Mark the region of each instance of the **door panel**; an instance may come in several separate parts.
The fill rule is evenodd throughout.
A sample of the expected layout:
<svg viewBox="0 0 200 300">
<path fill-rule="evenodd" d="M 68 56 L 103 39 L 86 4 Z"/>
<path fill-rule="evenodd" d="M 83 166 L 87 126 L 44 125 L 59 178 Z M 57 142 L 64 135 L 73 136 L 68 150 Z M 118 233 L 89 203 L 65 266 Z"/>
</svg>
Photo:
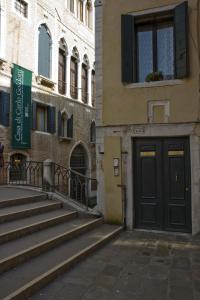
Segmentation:
<svg viewBox="0 0 200 300">
<path fill-rule="evenodd" d="M 162 178 L 159 166 L 161 162 L 160 142 L 158 141 L 153 142 L 153 143 L 148 140 L 137 140 L 135 146 L 136 159 L 135 160 L 135 171 L 136 169 L 135 178 L 136 183 L 135 188 L 136 196 L 138 200 L 136 203 L 136 227 L 145 228 L 153 228 L 151 229 L 161 228 L 161 224 L 162 212 L 160 203 L 161 193 L 161 182 Z"/>
<path fill-rule="evenodd" d="M 165 221 L 165 226 L 166 230 L 171 230 L 187 232 L 191 232 L 191 210 L 190 187 L 190 168 L 189 163 L 190 159 L 189 150 L 189 141 L 186 137 L 185 139 L 169 139 L 164 141 L 164 170 L 165 174 L 164 179 L 164 199 Z"/>
<path fill-rule="evenodd" d="M 169 138 L 165 139 L 137 139 L 134 143 L 134 181 L 136 221 L 136 227 L 154 229 L 174 231 L 191 232 L 191 210 L 190 187 L 190 164 L 189 139 L 185 138 Z"/>
</svg>

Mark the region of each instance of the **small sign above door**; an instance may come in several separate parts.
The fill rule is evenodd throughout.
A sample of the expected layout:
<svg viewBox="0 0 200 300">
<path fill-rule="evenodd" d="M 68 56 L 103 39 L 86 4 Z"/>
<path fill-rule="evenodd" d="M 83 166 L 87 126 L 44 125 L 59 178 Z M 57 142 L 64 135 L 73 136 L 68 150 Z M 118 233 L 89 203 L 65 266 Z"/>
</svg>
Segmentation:
<svg viewBox="0 0 200 300">
<path fill-rule="evenodd" d="M 154 151 L 146 151 L 144 152 L 140 152 L 140 157 L 155 157 L 156 156 L 156 152 Z"/>
<path fill-rule="evenodd" d="M 168 151 L 168 156 L 184 156 L 184 151 L 182 150 L 176 150 L 172 151 Z"/>
</svg>

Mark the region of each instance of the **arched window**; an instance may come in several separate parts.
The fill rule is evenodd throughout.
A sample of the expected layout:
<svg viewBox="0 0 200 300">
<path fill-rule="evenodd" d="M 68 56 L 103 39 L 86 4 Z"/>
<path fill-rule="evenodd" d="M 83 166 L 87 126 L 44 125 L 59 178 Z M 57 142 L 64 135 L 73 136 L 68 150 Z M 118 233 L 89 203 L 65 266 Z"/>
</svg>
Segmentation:
<svg viewBox="0 0 200 300">
<path fill-rule="evenodd" d="M 58 73 L 58 90 L 60 94 L 64 95 L 66 92 L 66 63 L 67 47 L 66 43 L 64 39 L 61 39 L 59 43 L 59 50 Z"/>
<path fill-rule="evenodd" d="M 84 147 L 80 144 L 75 147 L 75 148 L 72 153 L 70 161 L 70 167 L 72 170 L 84 175 L 86 175 L 88 170 L 88 157 Z M 70 197 L 75 200 L 76 200 L 85 204 L 86 196 L 87 183 L 84 176 L 80 176 L 72 172 L 71 174 L 70 187 Z"/>
<path fill-rule="evenodd" d="M 93 13 L 92 6 L 92 2 L 91 0 L 87 0 L 86 3 L 86 11 L 85 9 L 86 19 L 85 17 L 86 21 L 86 25 L 91 29 L 93 29 Z"/>
<path fill-rule="evenodd" d="M 92 104 L 93 108 L 95 106 L 96 94 L 96 87 L 95 74 L 95 70 L 92 70 L 91 85 L 91 90 L 92 100 Z"/>
<path fill-rule="evenodd" d="M 73 115 L 71 115 L 71 117 L 68 116 L 66 112 L 61 113 L 59 110 L 58 115 L 58 135 L 63 138 L 73 138 Z"/>
<path fill-rule="evenodd" d="M 78 67 L 79 55 L 76 47 L 74 47 L 72 54 L 70 66 L 70 83 L 71 81 L 70 89 L 70 94 L 72 98 L 77 99 L 78 97 Z"/>
<path fill-rule="evenodd" d="M 95 143 L 96 139 L 96 126 L 94 121 L 93 120 L 90 126 L 90 141 L 91 143 Z"/>
<path fill-rule="evenodd" d="M 82 99 L 83 103 L 88 103 L 88 75 L 89 61 L 87 55 L 84 55 L 84 57 L 82 67 Z"/>
<path fill-rule="evenodd" d="M 80 21 L 83 22 L 83 0 L 77 0 L 77 16 Z"/>
<path fill-rule="evenodd" d="M 38 57 L 38 73 L 48 78 L 52 77 L 51 76 L 51 60 L 52 52 L 51 54 L 52 42 L 51 37 L 48 29 L 46 25 L 44 24 L 42 24 L 39 28 L 39 38 Z"/>
</svg>

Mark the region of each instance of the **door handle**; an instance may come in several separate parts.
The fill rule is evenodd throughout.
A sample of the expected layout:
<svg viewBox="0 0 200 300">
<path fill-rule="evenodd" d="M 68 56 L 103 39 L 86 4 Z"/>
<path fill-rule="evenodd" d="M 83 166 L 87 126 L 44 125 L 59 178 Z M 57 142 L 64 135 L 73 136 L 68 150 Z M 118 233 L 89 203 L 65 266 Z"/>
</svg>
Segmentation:
<svg viewBox="0 0 200 300">
<path fill-rule="evenodd" d="M 185 191 L 188 192 L 189 190 L 188 186 L 187 188 L 186 186 Z"/>
</svg>

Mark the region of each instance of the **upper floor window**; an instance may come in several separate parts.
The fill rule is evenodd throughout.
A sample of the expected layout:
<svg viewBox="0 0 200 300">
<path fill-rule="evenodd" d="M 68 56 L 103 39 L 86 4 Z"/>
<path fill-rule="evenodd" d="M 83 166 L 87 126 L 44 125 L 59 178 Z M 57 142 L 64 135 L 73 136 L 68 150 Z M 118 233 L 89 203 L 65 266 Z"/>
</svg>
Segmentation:
<svg viewBox="0 0 200 300">
<path fill-rule="evenodd" d="M 138 65 L 137 72 L 137 82 L 152 81 L 154 76 L 159 80 L 166 80 L 174 78 L 174 32 L 173 23 L 171 19 L 167 21 L 159 22 L 154 22 L 148 25 L 141 25 L 137 26 L 137 61 Z"/>
<path fill-rule="evenodd" d="M 95 76 L 95 72 L 96 71 L 92 70 L 91 88 L 92 100 L 92 104 L 93 108 L 95 106 L 96 94 L 96 85 Z"/>
<path fill-rule="evenodd" d="M 38 74 L 48 78 L 52 77 L 51 76 L 51 68 L 52 50 L 52 42 L 49 30 L 45 24 L 42 24 L 39 28 L 39 35 L 38 54 Z"/>
<path fill-rule="evenodd" d="M 37 128 L 35 128 L 39 131 L 41 131 L 46 132 L 47 130 L 47 108 L 46 106 L 38 105 L 37 106 L 37 111 L 36 115 L 37 123 Z"/>
<path fill-rule="evenodd" d="M 86 3 L 85 17 L 86 21 L 86 25 L 91 29 L 93 28 L 93 13 L 92 6 L 92 2 L 91 0 L 87 0 Z"/>
<path fill-rule="evenodd" d="M 38 102 L 32 101 L 32 120 L 33 124 L 32 128 L 33 130 L 37 130 L 42 132 L 55 133 L 55 107 L 43 104 Z"/>
<path fill-rule="evenodd" d="M 73 14 L 75 11 L 75 7 L 74 0 L 69 0 L 70 2 L 70 6 L 69 4 L 70 8 L 70 10 Z"/>
<path fill-rule="evenodd" d="M 68 116 L 66 112 L 60 112 L 59 110 L 58 115 L 58 136 L 62 137 L 63 138 L 73 138 L 73 115 L 71 115 L 71 117 Z"/>
<path fill-rule="evenodd" d="M 78 67 L 79 55 L 77 50 L 75 46 L 72 53 L 72 54 L 70 66 L 70 94 L 72 98 L 77 99 L 78 97 Z"/>
<path fill-rule="evenodd" d="M 10 112 L 10 94 L 6 92 L 2 91 L 0 91 L 0 124 L 7 127 L 9 126 Z"/>
<path fill-rule="evenodd" d="M 16 11 L 25 18 L 28 18 L 28 3 L 23 0 L 15 0 L 14 4 L 15 8 Z"/>
<path fill-rule="evenodd" d="M 80 21 L 83 22 L 83 0 L 78 0 L 77 3 L 77 16 Z"/>
<path fill-rule="evenodd" d="M 90 141 L 91 143 L 95 143 L 96 141 L 96 126 L 94 121 L 93 120 L 90 126 Z"/>
<path fill-rule="evenodd" d="M 66 92 L 66 63 L 67 47 L 65 42 L 64 39 L 61 39 L 59 45 L 59 53 L 58 70 L 58 90 L 60 94 L 64 95 Z"/>
<path fill-rule="evenodd" d="M 88 103 L 88 75 L 89 61 L 87 55 L 84 55 L 84 59 L 83 59 L 84 61 L 82 65 L 82 100 L 85 104 Z"/>
<path fill-rule="evenodd" d="M 176 6 L 174 10 L 163 11 L 159 13 L 153 13 L 141 16 L 125 15 L 122 16 L 122 80 L 124 83 L 157 81 L 178 78 L 183 78 L 188 76 L 189 69 L 188 64 L 188 5 L 186 1 L 181 4 Z"/>
</svg>

